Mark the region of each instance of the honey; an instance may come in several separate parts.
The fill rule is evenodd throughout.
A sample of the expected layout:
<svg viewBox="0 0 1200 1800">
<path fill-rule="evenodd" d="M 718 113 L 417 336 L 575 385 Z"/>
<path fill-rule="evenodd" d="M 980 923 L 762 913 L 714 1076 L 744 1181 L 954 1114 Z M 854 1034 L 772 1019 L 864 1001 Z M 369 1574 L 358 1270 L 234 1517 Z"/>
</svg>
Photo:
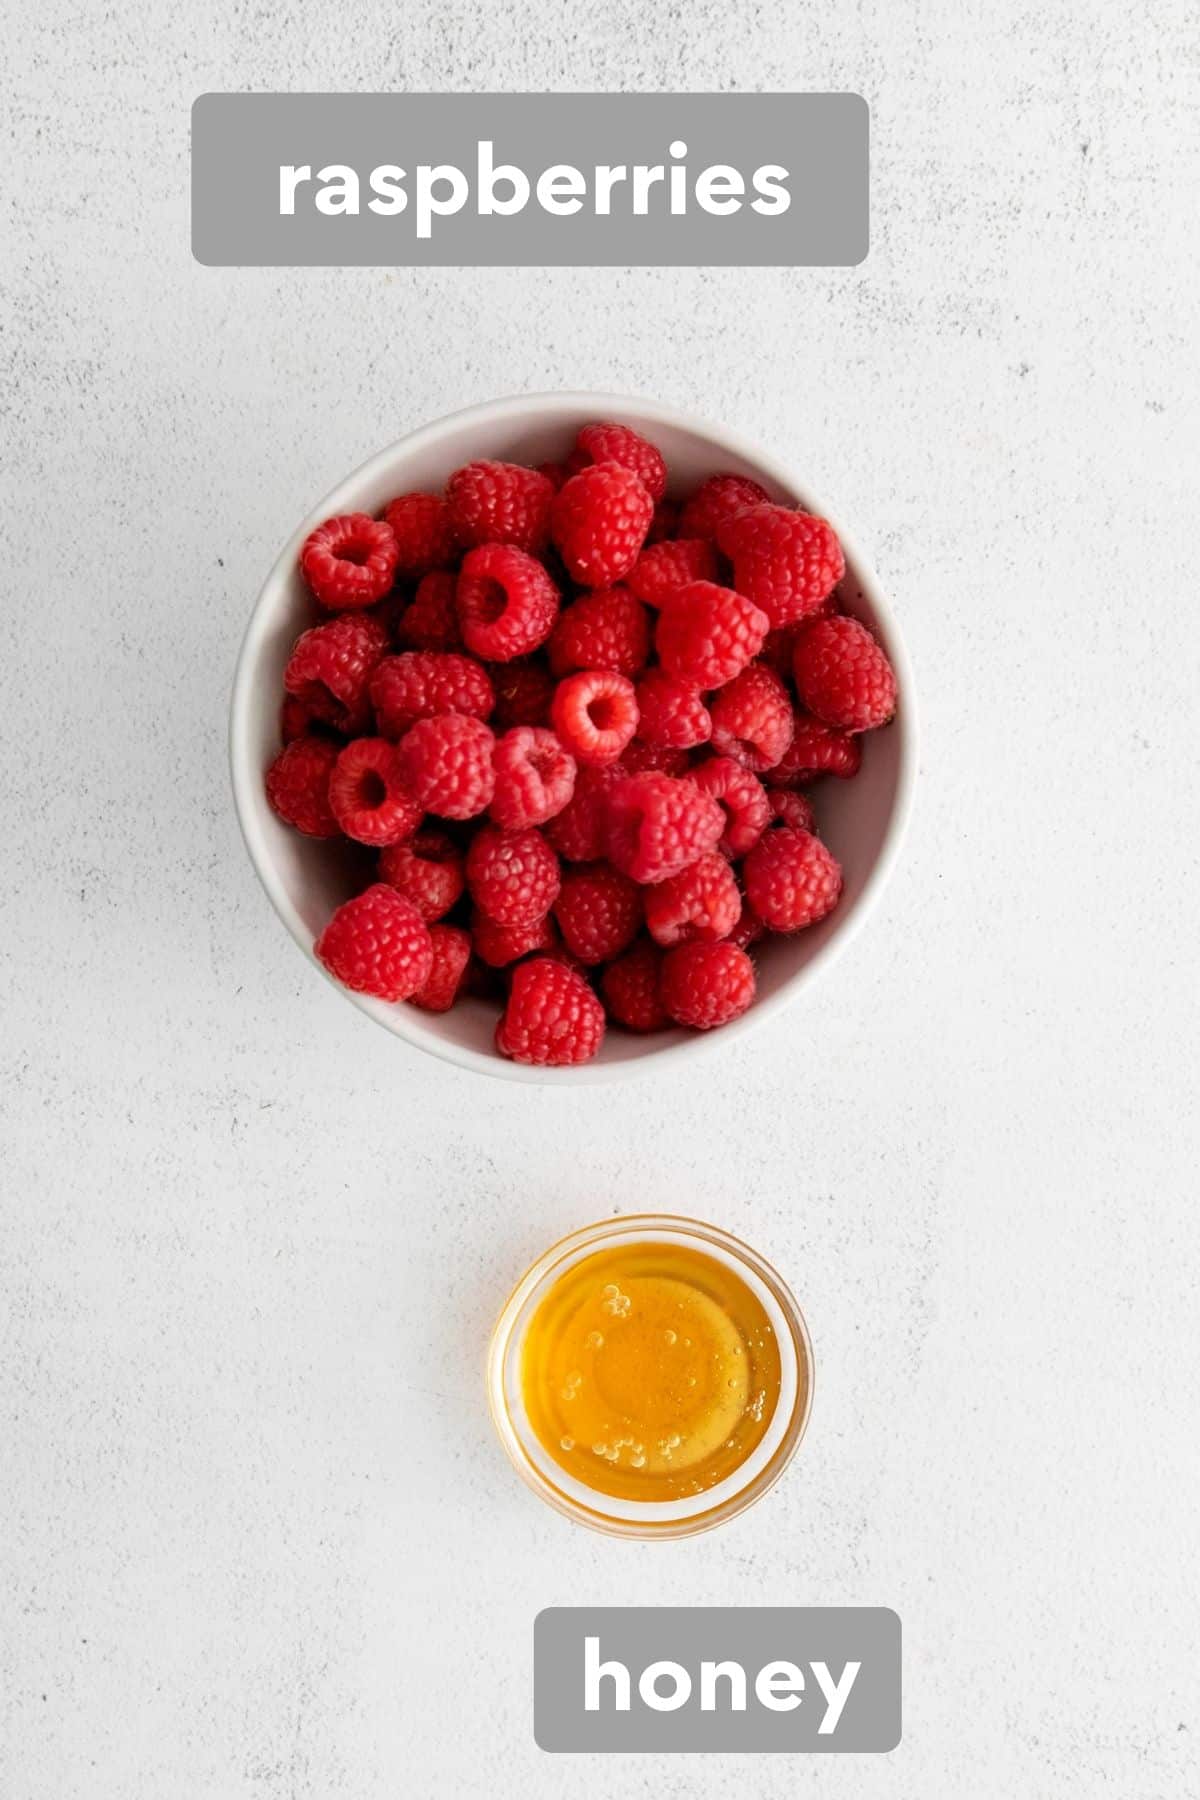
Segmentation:
<svg viewBox="0 0 1200 1800">
<path fill-rule="evenodd" d="M 759 1296 L 731 1265 L 684 1241 L 624 1240 L 571 1263 L 544 1293 L 528 1321 L 521 1353 L 520 1392 L 529 1424 L 546 1454 L 575 1480 L 598 1493 L 629 1501 L 666 1502 L 702 1494 L 734 1474 L 761 1443 L 781 1396 L 781 1350 L 767 1310 Z"/>
</svg>

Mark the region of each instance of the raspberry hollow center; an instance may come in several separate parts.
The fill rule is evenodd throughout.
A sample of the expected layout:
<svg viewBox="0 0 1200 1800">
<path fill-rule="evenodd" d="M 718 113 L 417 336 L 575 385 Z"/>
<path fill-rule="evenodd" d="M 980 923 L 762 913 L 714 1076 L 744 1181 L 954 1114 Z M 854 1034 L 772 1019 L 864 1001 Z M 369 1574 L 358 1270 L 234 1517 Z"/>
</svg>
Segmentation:
<svg viewBox="0 0 1200 1800">
<path fill-rule="evenodd" d="M 492 625 L 504 614 L 508 605 L 508 594 L 500 583 L 492 578 L 484 578 L 480 583 L 474 606 L 477 622 L 484 625 Z"/>
</svg>

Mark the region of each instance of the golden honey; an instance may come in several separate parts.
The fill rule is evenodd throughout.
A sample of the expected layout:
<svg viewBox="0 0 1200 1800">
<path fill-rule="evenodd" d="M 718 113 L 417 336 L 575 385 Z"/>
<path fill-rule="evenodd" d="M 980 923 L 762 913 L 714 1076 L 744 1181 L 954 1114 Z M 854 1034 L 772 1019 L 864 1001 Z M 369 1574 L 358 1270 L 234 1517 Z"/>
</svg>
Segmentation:
<svg viewBox="0 0 1200 1800">
<path fill-rule="evenodd" d="M 579 1482 L 602 1494 L 628 1500 L 663 1502 L 701 1494 L 736 1472 L 763 1439 L 781 1397 L 781 1350 L 764 1304 L 732 1266 L 684 1242 L 627 1240 L 586 1256 L 568 1267 L 541 1298 L 525 1329 L 520 1368 L 521 1397 L 531 1428 L 547 1454 Z"/>
</svg>

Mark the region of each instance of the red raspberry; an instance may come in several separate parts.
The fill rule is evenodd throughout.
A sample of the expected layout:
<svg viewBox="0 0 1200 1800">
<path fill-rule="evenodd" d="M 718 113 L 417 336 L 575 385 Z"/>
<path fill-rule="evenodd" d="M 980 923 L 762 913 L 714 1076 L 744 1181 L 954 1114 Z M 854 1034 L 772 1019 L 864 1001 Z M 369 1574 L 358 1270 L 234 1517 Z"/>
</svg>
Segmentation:
<svg viewBox="0 0 1200 1800">
<path fill-rule="evenodd" d="M 718 562 L 711 543 L 697 538 L 654 543 L 642 551 L 628 577 L 628 586 L 643 602 L 658 607 L 666 597 L 695 580 L 717 581 L 719 571 Z"/>
<path fill-rule="evenodd" d="M 418 719 L 456 712 L 487 720 L 494 706 L 494 693 L 485 669 L 471 657 L 448 652 L 409 652 L 383 658 L 372 672 L 370 694 L 380 734 L 398 740 Z"/>
<path fill-rule="evenodd" d="M 615 782 L 606 799 L 608 857 L 617 867 L 640 883 L 657 883 L 674 875 L 717 846 L 725 819 L 720 805 L 691 781 L 653 772 L 625 776 Z"/>
<path fill-rule="evenodd" d="M 630 878 L 604 862 L 576 867 L 566 873 L 553 911 L 568 950 L 586 966 L 608 961 L 627 947 L 637 934 L 642 922 L 642 898 L 639 888 Z"/>
<path fill-rule="evenodd" d="M 464 981 L 471 952 L 471 940 L 468 932 L 457 927 L 434 923 L 430 929 L 432 960 L 430 973 L 423 985 L 411 997 L 413 1004 L 425 1011 L 440 1013 L 450 1010 L 457 998 Z"/>
<path fill-rule="evenodd" d="M 415 649 L 431 651 L 455 651 L 463 646 L 455 599 L 457 578 L 453 571 L 435 570 L 420 580 L 413 599 L 401 616 L 397 632 L 398 642 Z"/>
<path fill-rule="evenodd" d="M 794 714 L 788 692 L 779 676 L 765 666 L 757 664 L 746 668 L 715 697 L 711 711 L 713 748 L 731 757 L 753 771 L 762 771 L 778 764 L 792 741 L 794 729 Z"/>
<path fill-rule="evenodd" d="M 309 587 L 320 604 L 335 612 L 371 606 L 391 590 L 399 550 L 391 526 L 360 512 L 328 519 L 309 535 L 300 552 L 300 569 Z"/>
<path fill-rule="evenodd" d="M 781 825 L 765 832 L 746 858 L 743 870 L 747 900 L 768 928 L 780 932 L 795 932 L 820 920 L 834 908 L 842 890 L 842 877 L 839 865 L 825 845 L 810 832 Z"/>
<path fill-rule="evenodd" d="M 645 898 L 646 923 L 652 938 L 664 948 L 691 941 L 716 941 L 725 937 L 735 928 L 740 915 L 742 898 L 729 863 L 723 855 L 711 853 L 700 858 L 676 875 L 648 889 Z"/>
<path fill-rule="evenodd" d="M 265 776 L 265 789 L 271 807 L 280 818 L 306 835 L 319 838 L 340 836 L 340 827 L 329 802 L 329 779 L 339 754 L 337 743 L 327 739 L 305 734 L 287 744 L 270 766 Z"/>
<path fill-rule="evenodd" d="M 367 728 L 370 718 L 369 677 L 386 648 L 386 631 L 378 619 L 345 615 L 303 632 L 294 645 L 284 672 L 285 690 L 303 703 L 312 717 L 321 719 L 347 735 L 357 735 Z"/>
<path fill-rule="evenodd" d="M 580 763 L 601 764 L 615 761 L 633 737 L 638 723 L 638 711 L 633 684 L 625 676 L 603 671 L 586 671 L 566 677 L 558 684 L 551 709 L 552 724 L 566 748 Z"/>
<path fill-rule="evenodd" d="M 724 828 L 718 848 L 727 856 L 735 860 L 746 854 L 758 840 L 770 821 L 770 809 L 763 786 L 754 773 L 730 757 L 719 756 L 701 764 L 691 771 L 691 778 L 700 789 L 720 803 L 723 812 Z"/>
<path fill-rule="evenodd" d="M 540 825 L 560 813 L 573 797 L 577 772 L 576 764 L 552 731 L 535 727 L 517 727 L 498 739 L 492 756 L 497 780 L 489 812 L 497 825 L 510 829 Z"/>
<path fill-rule="evenodd" d="M 557 677 L 578 670 L 606 670 L 632 677 L 645 667 L 650 651 L 650 627 L 645 607 L 626 588 L 610 587 L 585 594 L 562 613 L 549 639 L 548 650 L 551 669 Z"/>
<path fill-rule="evenodd" d="M 405 578 L 421 577 L 432 571 L 447 567 L 454 559 L 457 548 L 456 534 L 445 502 L 439 495 L 422 492 L 413 492 L 397 497 L 384 509 L 384 519 L 393 531 L 398 549 L 396 575 Z"/>
<path fill-rule="evenodd" d="M 825 520 L 781 506 L 765 504 L 752 507 L 724 523 L 717 534 L 720 548 L 733 562 L 735 587 L 767 613 L 772 628 L 783 628 L 812 614 L 826 601 L 844 574 L 844 558 L 837 536 Z"/>
<path fill-rule="evenodd" d="M 388 885 L 379 882 L 337 908 L 314 947 L 316 955 L 330 973 L 353 991 L 374 995 L 390 1003 L 408 999 L 422 987 L 431 974 L 432 948 L 429 930 L 413 905 Z"/>
<path fill-rule="evenodd" d="M 747 950 L 764 936 L 766 927 L 743 898 L 739 919 L 725 941 Z"/>
<path fill-rule="evenodd" d="M 494 735 L 484 723 L 468 715 L 452 713 L 416 722 L 398 745 L 402 776 L 418 803 L 431 813 L 444 818 L 469 819 L 483 812 L 491 801 L 495 780 L 492 762 Z"/>
<path fill-rule="evenodd" d="M 379 862 L 379 877 L 410 900 L 427 924 L 440 919 L 456 904 L 465 889 L 464 857 L 447 834 L 431 829 L 418 830 L 408 841 L 382 849 Z"/>
<path fill-rule="evenodd" d="M 560 593 L 548 573 L 531 555 L 510 545 L 487 544 L 470 551 L 463 560 L 456 591 L 456 604 L 465 645 L 475 656 L 504 664 L 537 648 L 549 637 L 558 614 Z"/>
<path fill-rule="evenodd" d="M 766 490 L 751 478 L 732 474 L 716 474 L 706 479 L 683 505 L 678 524 L 678 536 L 683 539 L 695 537 L 715 542 L 722 524 L 752 506 L 770 500 Z"/>
<path fill-rule="evenodd" d="M 547 953 L 556 950 L 559 942 L 557 933 L 549 915 L 527 924 L 516 926 L 502 925 L 477 910 L 472 914 L 471 932 L 474 949 L 480 960 L 490 968 L 506 967 L 532 952 Z"/>
<path fill-rule="evenodd" d="M 545 726 L 549 723 L 550 707 L 556 683 L 540 660 L 516 660 L 506 663 L 493 665 L 489 671 L 496 697 L 493 725 L 497 730 L 521 726 Z"/>
<path fill-rule="evenodd" d="M 400 769 L 395 745 L 380 736 L 355 739 L 340 751 L 329 781 L 329 803 L 345 835 L 357 841 L 377 847 L 397 843 L 410 836 L 420 823 L 423 810 L 408 791 Z"/>
<path fill-rule="evenodd" d="M 669 500 L 662 500 L 656 506 L 646 541 L 647 545 L 654 544 L 676 535 L 680 509 L 676 502 Z"/>
<path fill-rule="evenodd" d="M 698 581 L 689 584 L 664 599 L 659 613 L 656 642 L 661 665 L 671 674 L 706 689 L 719 688 L 734 678 L 757 654 L 768 630 L 768 616 L 742 594 L 710 582 Z"/>
<path fill-rule="evenodd" d="M 551 515 L 552 533 L 571 578 L 582 585 L 598 589 L 620 581 L 630 572 L 642 547 L 653 516 L 653 501 L 637 475 L 617 463 L 595 464 L 572 476 L 554 499 Z"/>
<path fill-rule="evenodd" d="M 547 823 L 545 836 L 560 857 L 570 862 L 592 862 L 604 856 L 606 837 L 606 801 L 608 790 L 626 772 L 620 763 L 604 765 L 585 765 L 578 768 L 573 796 L 567 806 Z"/>
<path fill-rule="evenodd" d="M 635 737 L 622 754 L 619 767 L 624 774 L 633 774 L 651 771 L 660 772 L 676 777 L 687 774 L 691 766 L 691 756 L 687 750 L 674 747 L 648 744 Z"/>
<path fill-rule="evenodd" d="M 773 786 L 804 785 L 824 772 L 846 780 L 857 774 L 861 763 L 861 744 L 855 736 L 834 730 L 807 714 L 797 713 L 792 743 L 778 765 L 768 772 Z"/>
<path fill-rule="evenodd" d="M 655 446 L 631 428 L 616 423 L 599 422 L 584 425 L 576 436 L 576 452 L 583 457 L 576 468 L 586 467 L 590 464 L 615 463 L 631 470 L 638 476 L 653 502 L 658 503 L 664 496 L 667 478 L 666 464 Z"/>
<path fill-rule="evenodd" d="M 466 547 L 495 544 L 513 545 L 526 552 L 539 553 L 546 545 L 554 488 L 545 475 L 534 469 L 503 462 L 482 460 L 469 463 L 451 475 L 445 491 L 450 520 L 460 542 Z"/>
<path fill-rule="evenodd" d="M 670 1022 L 662 1004 L 660 991 L 661 951 L 653 943 L 643 940 L 606 968 L 601 977 L 601 987 L 610 1018 L 629 1029 L 642 1032 L 660 1030 Z"/>
<path fill-rule="evenodd" d="M 774 819 L 782 824 L 807 831 L 814 831 L 814 808 L 806 796 L 786 789 L 772 788 L 766 794 Z"/>
<path fill-rule="evenodd" d="M 812 714 L 830 727 L 857 732 L 878 728 L 890 721 L 895 711 L 897 695 L 896 679 L 885 652 L 868 630 L 856 620 L 842 615 L 817 621 L 801 634 L 795 647 L 794 666 L 796 684 L 802 703 Z"/>
<path fill-rule="evenodd" d="M 721 1026 L 744 1014 L 753 1001 L 755 992 L 754 966 L 746 951 L 729 942 L 711 943 L 695 942 L 670 950 L 664 957 L 661 974 L 661 993 L 668 1015 L 679 1024 L 703 1030 Z"/>
<path fill-rule="evenodd" d="M 496 1047 L 502 1055 L 519 1062 L 543 1066 L 562 1066 L 583 1063 L 595 1056 L 603 1039 L 605 1024 L 604 1010 L 583 976 L 560 961 L 547 957 L 538 957 L 519 965 L 514 972 L 507 1006 L 495 1032 Z"/>
<path fill-rule="evenodd" d="M 694 683 L 681 680 L 659 667 L 648 671 L 637 684 L 636 696 L 639 713 L 637 737 L 646 744 L 679 749 L 688 749 L 707 742 L 712 734 L 712 720 L 703 700 L 701 690 Z"/>
<path fill-rule="evenodd" d="M 551 910 L 559 891 L 561 878 L 556 855 L 537 829 L 505 831 L 491 825 L 478 830 L 466 854 L 466 883 L 477 908 L 488 917 L 505 926 L 522 926 L 543 917 Z"/>
</svg>

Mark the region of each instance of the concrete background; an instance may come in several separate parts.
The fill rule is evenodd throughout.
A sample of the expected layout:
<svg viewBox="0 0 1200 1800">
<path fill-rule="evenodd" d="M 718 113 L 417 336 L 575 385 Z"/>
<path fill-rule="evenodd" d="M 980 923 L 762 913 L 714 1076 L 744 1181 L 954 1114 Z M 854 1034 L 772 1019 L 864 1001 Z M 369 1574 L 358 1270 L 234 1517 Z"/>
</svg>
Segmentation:
<svg viewBox="0 0 1200 1800">
<path fill-rule="evenodd" d="M 604 9 L 228 1 L 200 8 L 12 3 L 6 116 L 0 654 L 4 767 L 0 1539 L 0 1791 L 10 1800 L 385 1800 L 384 1796 L 920 1796 L 1180 1796 L 1198 1789 L 1197 1552 L 1196 898 L 1197 28 L 1185 0 L 1029 9 L 979 0 L 868 0 L 840 7 L 614 1 Z M 924 772 L 909 853 L 878 918 L 810 1003 L 683 1079 L 557 1095 L 468 1078 L 391 1043 L 304 966 L 259 892 L 236 835 L 223 759 L 227 684 L 252 595 L 295 518 L 362 456 L 421 421 L 494 393 L 561 386 L 640 390 L 729 421 L 795 458 L 862 536 L 901 612 L 922 679 Z M 869 261 L 852 271 L 230 272 L 194 266 L 188 249 L 188 107 L 206 88 L 858 89 L 873 106 L 875 236 Z M 818 1399 L 806 1448 L 784 1484 L 754 1512 L 710 1538 L 642 1549 L 577 1533 L 524 1492 L 490 1435 L 479 1374 L 490 1319 L 513 1277 L 550 1238 L 596 1214 L 654 1202 L 706 1213 L 761 1245 L 795 1282 L 818 1346 Z M 887 1603 L 905 1622 L 905 1742 L 887 1759 L 550 1759 L 531 1741 L 531 1619 L 547 1603 Z"/>
</svg>

